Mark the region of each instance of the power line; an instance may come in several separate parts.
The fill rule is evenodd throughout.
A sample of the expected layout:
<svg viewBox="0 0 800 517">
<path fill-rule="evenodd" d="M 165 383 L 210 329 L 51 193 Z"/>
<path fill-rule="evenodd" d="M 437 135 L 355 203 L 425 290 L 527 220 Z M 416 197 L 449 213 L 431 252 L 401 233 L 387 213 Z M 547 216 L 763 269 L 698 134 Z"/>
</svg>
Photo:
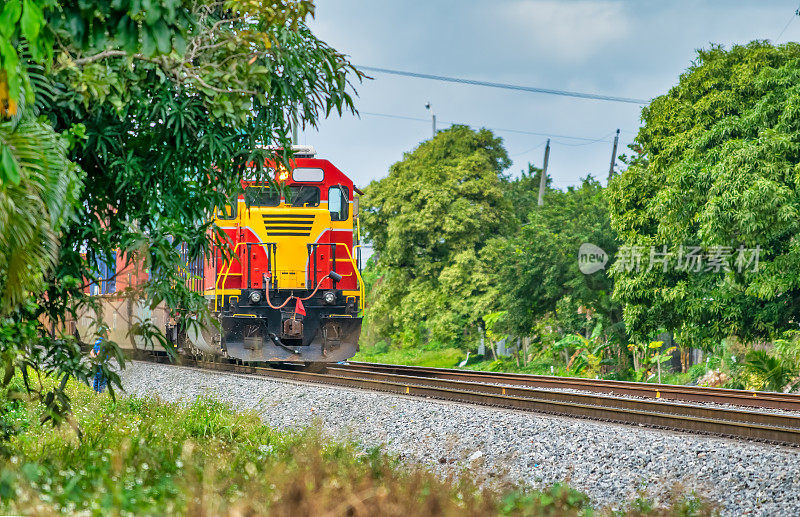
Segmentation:
<svg viewBox="0 0 800 517">
<path fill-rule="evenodd" d="M 514 133 L 539 136 L 585 141 L 587 143 L 593 143 L 608 138 L 609 135 L 599 138 L 580 137 L 576 136 L 552 134 L 553 133 L 535 132 L 522 130 L 482 126 L 493 131 Z M 398 115 L 381 113 L 360 111 L 360 114 L 365 115 L 396 119 L 416 121 L 430 123 L 430 119 L 404 116 Z M 474 124 L 468 124 L 463 122 L 449 121 L 444 121 L 445 124 L 453 124 L 474 126 Z M 565 145 L 584 145 L 582 144 L 572 144 L 562 143 Z"/>
<path fill-rule="evenodd" d="M 536 146 L 521 152 L 509 155 L 511 158 L 516 157 L 524 155 L 529 153 L 542 147 L 546 144 L 546 141 L 542 141 L 541 143 Z"/>
<path fill-rule="evenodd" d="M 585 141 L 589 143 L 599 141 L 599 139 L 584 137 L 579 137 L 567 135 L 561 135 L 549 133 L 527 131 L 521 130 L 502 128 L 498 128 L 488 127 L 486 128 L 495 131 L 514 133 L 530 135 L 537 136 L 543 136 L 557 138 L 564 138 L 568 139 Z M 457 122 L 450 121 L 450 124 L 457 124 Z"/>
<path fill-rule="evenodd" d="M 611 96 L 562 90 L 533 87 L 458 78 L 410 72 L 367 66 L 359 66 L 360 69 L 380 73 L 447 82 L 473 85 L 528 92 L 597 100 L 638 104 L 648 104 L 650 100 Z"/>
<path fill-rule="evenodd" d="M 613 131 L 602 137 L 584 142 L 580 143 L 574 143 L 560 142 L 554 139 L 553 142 L 560 145 L 571 146 L 571 147 L 589 145 L 600 142 L 610 142 L 609 138 L 616 133 Z"/>
<path fill-rule="evenodd" d="M 777 44 L 784 33 L 788 28 L 789 27 L 796 16 L 800 16 L 800 5 L 798 5 L 798 7 L 792 15 L 778 36 L 775 40 L 776 45 Z"/>
<path fill-rule="evenodd" d="M 383 117 L 388 118 L 408 120 L 426 122 L 430 122 L 430 119 L 425 119 L 417 117 L 412 117 L 397 115 L 380 113 L 372 112 L 359 111 L 359 114 L 366 115 Z"/>
</svg>

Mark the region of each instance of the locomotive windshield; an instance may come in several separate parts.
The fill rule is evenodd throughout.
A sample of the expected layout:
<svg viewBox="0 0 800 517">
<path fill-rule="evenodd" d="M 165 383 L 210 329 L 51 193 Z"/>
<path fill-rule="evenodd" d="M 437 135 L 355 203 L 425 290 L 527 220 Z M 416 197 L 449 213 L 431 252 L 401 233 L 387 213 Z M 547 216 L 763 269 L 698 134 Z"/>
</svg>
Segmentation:
<svg viewBox="0 0 800 517">
<path fill-rule="evenodd" d="M 245 189 L 245 200 L 248 207 L 274 207 L 280 205 L 280 194 L 277 190 L 273 189 L 268 186 L 250 186 Z"/>
<path fill-rule="evenodd" d="M 290 203 L 292 207 L 315 207 L 319 206 L 320 200 L 320 190 L 318 187 L 309 185 L 291 185 L 289 191 L 289 198 L 286 203 Z"/>
</svg>

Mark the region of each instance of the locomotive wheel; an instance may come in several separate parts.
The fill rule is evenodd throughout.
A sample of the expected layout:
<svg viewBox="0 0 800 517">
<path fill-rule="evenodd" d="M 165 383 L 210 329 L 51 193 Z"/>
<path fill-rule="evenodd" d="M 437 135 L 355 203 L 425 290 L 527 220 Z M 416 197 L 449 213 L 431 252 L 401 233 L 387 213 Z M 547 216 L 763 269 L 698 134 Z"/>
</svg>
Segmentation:
<svg viewBox="0 0 800 517">
<path fill-rule="evenodd" d="M 305 372 L 312 373 L 325 373 L 327 370 L 327 364 L 322 362 L 305 362 L 300 369 Z"/>
</svg>

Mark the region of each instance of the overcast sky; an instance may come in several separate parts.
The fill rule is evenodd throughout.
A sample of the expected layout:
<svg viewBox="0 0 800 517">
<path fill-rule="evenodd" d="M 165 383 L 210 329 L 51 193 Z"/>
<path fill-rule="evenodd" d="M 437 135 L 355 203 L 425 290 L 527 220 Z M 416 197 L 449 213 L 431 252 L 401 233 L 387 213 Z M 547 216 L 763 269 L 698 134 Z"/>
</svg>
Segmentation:
<svg viewBox="0 0 800 517">
<path fill-rule="evenodd" d="M 355 64 L 447 76 L 634 98 L 648 99 L 666 92 L 695 58 L 695 50 L 717 42 L 726 46 L 758 39 L 774 40 L 784 31 L 779 41 L 800 40 L 800 17 L 794 16 L 798 0 L 745 1 L 503 0 L 397 0 L 392 2 L 359 0 L 318 0 L 313 29 L 318 36 L 351 58 Z M 614 131 L 621 129 L 620 153 L 625 151 L 639 127 L 640 105 L 509 91 L 372 73 L 373 79 L 360 84 L 356 104 L 362 116 L 331 117 L 321 123 L 320 131 L 303 131 L 299 142 L 315 146 L 319 156 L 329 159 L 362 186 L 387 175 L 389 166 L 431 135 L 430 115 L 424 104 L 432 103 L 440 130 L 454 122 L 493 129 L 502 138 L 514 163 L 509 171 L 516 176 L 530 162 L 541 167 L 546 136 L 552 136 L 549 172 L 558 188 L 574 184 L 589 173 L 606 181 Z"/>
</svg>

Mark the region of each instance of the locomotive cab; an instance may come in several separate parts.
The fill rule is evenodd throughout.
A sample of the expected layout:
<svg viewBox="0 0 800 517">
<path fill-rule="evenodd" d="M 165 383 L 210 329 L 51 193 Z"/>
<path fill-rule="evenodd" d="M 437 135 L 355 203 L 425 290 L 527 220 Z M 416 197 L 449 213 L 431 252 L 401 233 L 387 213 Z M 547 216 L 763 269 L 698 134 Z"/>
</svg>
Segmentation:
<svg viewBox="0 0 800 517">
<path fill-rule="evenodd" d="M 217 211 L 215 224 L 225 232 L 230 242 L 231 255 L 227 257 L 222 249 L 216 250 L 214 260 L 206 266 L 204 293 L 220 325 L 221 333 L 187 332 L 187 341 L 197 349 L 216 352 L 245 361 L 338 362 L 352 357 L 358 350 L 364 294 L 358 259 L 357 189 L 348 177 L 327 160 L 314 158 L 313 148 L 295 146 L 291 170 L 279 166 L 272 169 L 281 188 L 277 190 L 264 182 L 243 180 L 244 193 Z"/>
</svg>

